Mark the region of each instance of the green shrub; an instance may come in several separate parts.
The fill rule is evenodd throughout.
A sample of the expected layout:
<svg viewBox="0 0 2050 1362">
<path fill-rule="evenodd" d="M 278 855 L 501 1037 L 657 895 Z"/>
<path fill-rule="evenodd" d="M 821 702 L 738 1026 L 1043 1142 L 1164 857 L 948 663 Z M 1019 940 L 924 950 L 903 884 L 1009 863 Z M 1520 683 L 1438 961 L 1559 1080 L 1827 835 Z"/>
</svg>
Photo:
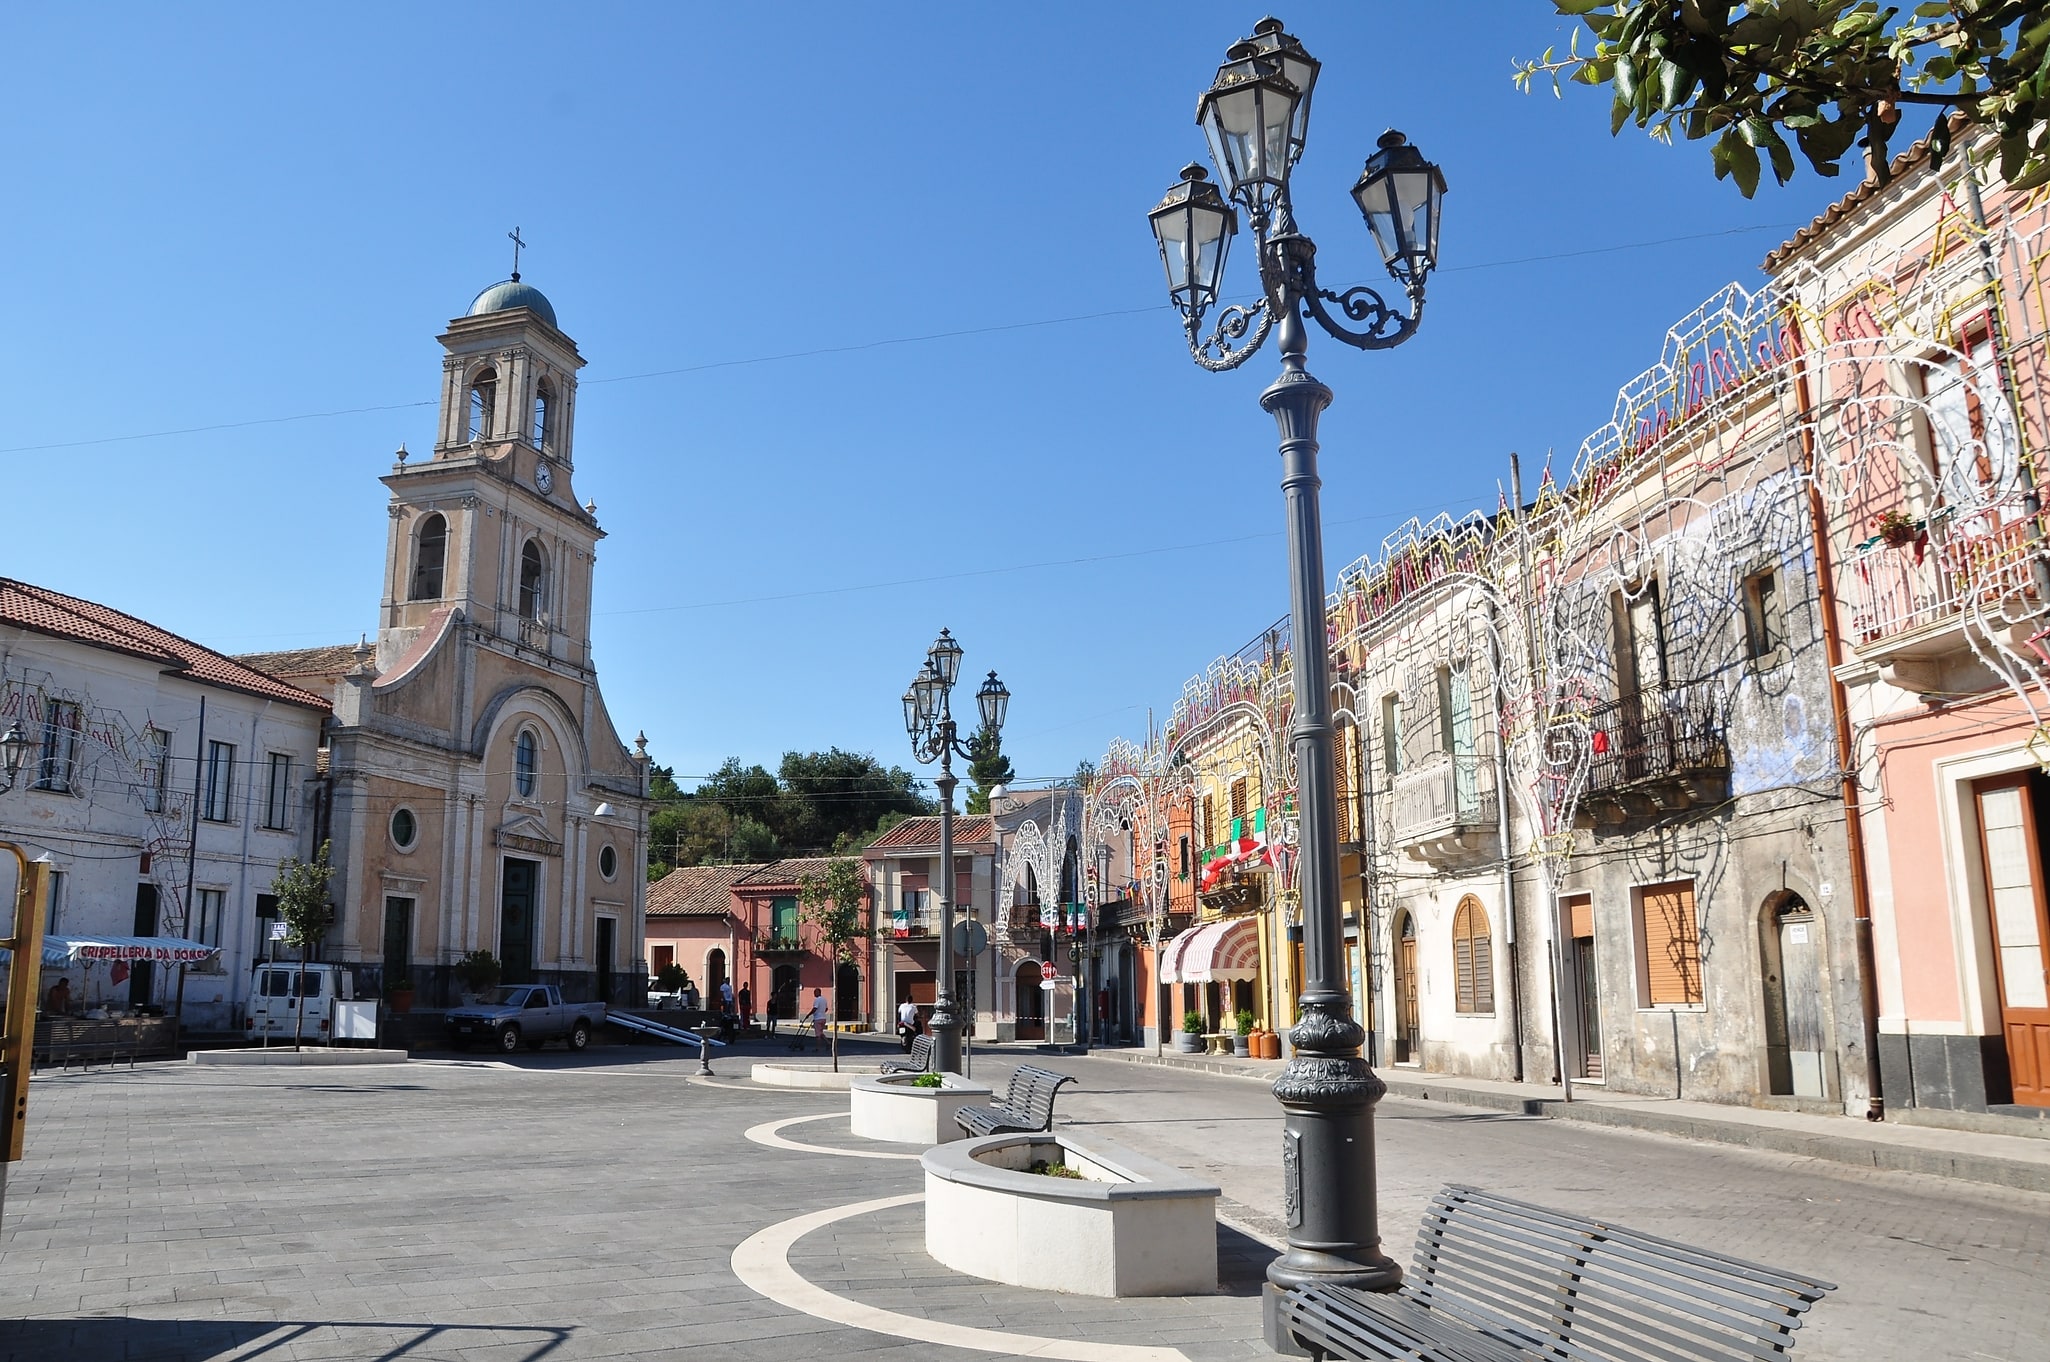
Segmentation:
<svg viewBox="0 0 2050 1362">
<path fill-rule="evenodd" d="M 1181 1029 L 1186 1033 L 1199 1035 L 1204 1033 L 1205 1027 L 1203 1015 L 1199 1012 L 1191 1010 L 1185 1013 Z"/>
<path fill-rule="evenodd" d="M 927 1073 L 916 1076 L 910 1085 L 928 1089 L 939 1088 L 943 1086 L 943 1077 L 936 1073 Z"/>
</svg>

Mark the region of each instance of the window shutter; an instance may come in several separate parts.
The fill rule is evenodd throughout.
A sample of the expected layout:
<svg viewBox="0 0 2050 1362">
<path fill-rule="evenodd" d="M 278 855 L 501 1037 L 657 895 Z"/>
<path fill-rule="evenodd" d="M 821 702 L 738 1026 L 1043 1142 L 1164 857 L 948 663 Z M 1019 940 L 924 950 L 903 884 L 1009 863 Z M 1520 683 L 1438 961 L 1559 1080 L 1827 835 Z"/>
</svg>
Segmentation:
<svg viewBox="0 0 2050 1362">
<path fill-rule="evenodd" d="M 1453 942 L 1455 973 L 1456 1010 L 1462 1013 L 1470 1013 L 1476 1010 L 1474 1006 L 1474 974 L 1470 938 L 1456 935 Z"/>
<path fill-rule="evenodd" d="M 1644 955 L 1648 1005 L 1655 1006 L 1699 1006 L 1702 1002 L 1699 937 L 1693 881 L 1677 881 L 1645 887 L 1639 891 L 1641 940 Z"/>
<path fill-rule="evenodd" d="M 1453 948 L 1455 972 L 1455 1009 L 1461 1013 L 1490 1013 L 1494 1011 L 1491 941 L 1491 926 L 1484 908 L 1476 897 L 1467 894 L 1459 903 L 1453 923 Z"/>
<path fill-rule="evenodd" d="M 1492 972 L 1492 944 L 1490 935 L 1484 933 L 1472 936 L 1470 950 L 1474 972 L 1474 1012 L 1491 1013 L 1495 1010 L 1494 1002 Z"/>
<path fill-rule="evenodd" d="M 1333 754 L 1334 779 L 1333 784 L 1337 806 L 1336 819 L 1339 841 L 1345 842 L 1358 840 L 1354 827 L 1355 804 L 1350 756 L 1352 729 L 1343 727 L 1336 730 Z"/>
</svg>

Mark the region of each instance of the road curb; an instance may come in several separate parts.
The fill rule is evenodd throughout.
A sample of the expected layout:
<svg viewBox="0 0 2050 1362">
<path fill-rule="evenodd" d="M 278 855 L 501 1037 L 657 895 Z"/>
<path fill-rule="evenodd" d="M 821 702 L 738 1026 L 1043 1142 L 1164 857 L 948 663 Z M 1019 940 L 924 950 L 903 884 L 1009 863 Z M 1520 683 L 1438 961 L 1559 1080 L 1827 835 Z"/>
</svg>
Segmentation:
<svg viewBox="0 0 2050 1362">
<path fill-rule="evenodd" d="M 1403 1100 L 1424 1101 L 1529 1115 L 1796 1155 L 1857 1167 L 1923 1174 L 2025 1191 L 2050 1192 L 2050 1164 L 1963 1149 L 1942 1149 L 1863 1139 L 1849 1133 L 1813 1132 L 1747 1121 L 1717 1119 L 1712 1115 L 1674 1112 L 1502 1092 L 1459 1086 L 1451 1082 L 1424 1083 L 1381 1074 L 1389 1095 Z M 1194 1057 L 1106 1049 L 1091 1052 L 1093 1056 L 1271 1083 L 1279 1068 L 1263 1072 Z"/>
</svg>

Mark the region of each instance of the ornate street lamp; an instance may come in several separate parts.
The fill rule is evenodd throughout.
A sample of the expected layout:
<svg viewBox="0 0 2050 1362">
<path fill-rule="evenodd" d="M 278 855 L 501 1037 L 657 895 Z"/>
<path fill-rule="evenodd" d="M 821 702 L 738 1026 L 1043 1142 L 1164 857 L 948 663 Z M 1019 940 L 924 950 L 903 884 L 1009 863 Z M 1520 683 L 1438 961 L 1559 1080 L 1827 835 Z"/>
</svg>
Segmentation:
<svg viewBox="0 0 2050 1362">
<path fill-rule="evenodd" d="M 1386 1089 L 1360 1053 L 1365 1033 L 1354 1018 L 1342 947 L 1316 426 L 1332 392 L 1305 370 L 1306 314 L 1333 338 L 1360 349 L 1386 349 L 1410 339 L 1420 323 L 1426 280 L 1436 261 L 1443 174 L 1396 131 L 1385 133 L 1351 192 L 1388 270 L 1406 297 L 1403 311 L 1363 284 L 1335 293 L 1316 281 L 1314 243 L 1295 228 L 1288 179 L 1306 141 L 1310 97 L 1320 67 L 1276 19 L 1267 19 L 1231 49 L 1196 111 L 1224 191 L 1193 165 L 1149 215 L 1193 359 L 1212 372 L 1237 368 L 1278 330 L 1283 372 L 1259 399 L 1278 425 L 1287 516 L 1295 706 L 1290 732 L 1301 813 L 1299 880 L 1306 976 L 1288 1064 L 1273 1088 L 1285 1111 L 1283 1162 L 1289 1247 L 1268 1269 L 1267 1341 L 1279 1351 L 1292 1351 L 1273 1310 L 1279 1289 L 1325 1283 L 1387 1292 L 1400 1285 L 1401 1269 L 1380 1250 L 1371 1111 Z M 1221 296 L 1224 261 L 1237 225 L 1232 203 L 1247 216 L 1256 245 L 1262 296 L 1256 304 L 1226 306 L 1206 336 L 1203 321 Z"/>
<path fill-rule="evenodd" d="M 4 771 L 4 784 L 0 784 L 0 794 L 12 789 L 25 762 L 31 745 L 18 720 L 11 724 L 4 736 L 0 736 L 0 771 Z"/>
<path fill-rule="evenodd" d="M 963 1020 L 954 996 L 953 943 L 954 862 L 952 840 L 953 796 L 957 783 L 950 764 L 954 755 L 973 760 L 951 715 L 950 694 L 959 676 L 963 650 L 944 628 L 903 698 L 904 719 L 915 757 L 922 764 L 941 763 L 935 783 L 940 797 L 938 976 L 930 1025 L 934 1040 L 935 1068 L 946 1072 L 961 1073 Z M 1000 732 L 1006 713 L 1010 694 L 992 670 L 976 695 L 983 723 L 994 732 Z"/>
</svg>

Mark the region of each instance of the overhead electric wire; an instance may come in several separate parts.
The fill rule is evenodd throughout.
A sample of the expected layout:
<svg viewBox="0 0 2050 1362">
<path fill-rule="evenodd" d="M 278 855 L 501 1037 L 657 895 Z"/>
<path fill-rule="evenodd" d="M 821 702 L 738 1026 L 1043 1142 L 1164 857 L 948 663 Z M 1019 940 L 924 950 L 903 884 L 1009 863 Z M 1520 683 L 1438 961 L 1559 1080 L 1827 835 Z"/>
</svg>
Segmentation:
<svg viewBox="0 0 2050 1362">
<path fill-rule="evenodd" d="M 715 360 L 658 370 L 584 380 L 586 385 L 632 382 L 725 369 L 860 352 L 884 348 L 1170 311 L 1169 304 L 1144 306 L 868 340 L 801 350 Z M 0 448 L 0 455 L 82 448 L 305 421 L 437 406 L 438 398 L 292 414 L 194 426 Z M 1629 251 L 1755 232 L 1796 230 L 1804 224 L 1758 224 L 1714 231 L 1533 256 L 1437 267 L 1438 274 L 1513 267 Z"/>
</svg>

